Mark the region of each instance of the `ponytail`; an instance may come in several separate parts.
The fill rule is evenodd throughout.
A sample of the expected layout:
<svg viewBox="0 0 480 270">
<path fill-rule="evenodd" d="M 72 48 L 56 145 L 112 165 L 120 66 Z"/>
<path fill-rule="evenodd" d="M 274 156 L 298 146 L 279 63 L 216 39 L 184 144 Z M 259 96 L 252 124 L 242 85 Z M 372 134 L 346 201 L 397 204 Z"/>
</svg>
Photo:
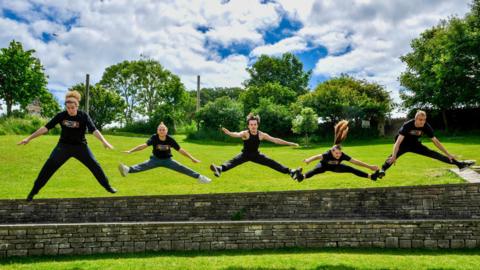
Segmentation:
<svg viewBox="0 0 480 270">
<path fill-rule="evenodd" d="M 334 127 L 334 145 L 339 145 L 346 139 L 348 132 L 349 128 L 348 127 L 348 121 L 344 120 L 339 121 Z"/>
</svg>

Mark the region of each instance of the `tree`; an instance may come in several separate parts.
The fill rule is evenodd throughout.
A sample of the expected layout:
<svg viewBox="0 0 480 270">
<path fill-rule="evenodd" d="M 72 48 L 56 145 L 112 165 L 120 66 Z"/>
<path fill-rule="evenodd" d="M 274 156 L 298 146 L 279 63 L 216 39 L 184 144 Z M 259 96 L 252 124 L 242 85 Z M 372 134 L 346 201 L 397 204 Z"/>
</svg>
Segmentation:
<svg viewBox="0 0 480 270">
<path fill-rule="evenodd" d="M 25 51 L 21 43 L 14 40 L 10 42 L 8 49 L 3 47 L 0 51 L 0 97 L 5 101 L 7 109 L 7 117 L 12 114 L 12 105 L 19 104 L 23 109 L 36 98 L 42 97 L 47 98 L 48 94 L 46 89 L 47 81 L 44 71 L 39 59 L 33 56 L 36 51 L 30 50 Z"/>
<path fill-rule="evenodd" d="M 346 75 L 328 80 L 318 85 L 314 91 L 305 95 L 299 97 L 298 102 L 304 107 L 308 107 L 313 108 L 316 113 L 332 126 L 341 119 L 348 119 L 355 120 L 356 124 L 365 119 L 378 123 L 384 120 L 386 116 L 392 109 L 393 103 L 387 91 L 380 85 L 362 80 L 358 80 Z"/>
<path fill-rule="evenodd" d="M 109 67 L 105 70 L 99 83 L 101 86 L 109 90 L 117 92 L 123 99 L 126 106 L 124 112 L 123 117 L 127 124 L 132 123 L 133 121 L 133 116 L 135 109 L 138 104 L 138 93 L 140 90 L 140 86 L 138 82 L 139 76 L 136 72 L 135 67 L 135 61 L 123 61 L 123 62 L 113 65 Z"/>
<path fill-rule="evenodd" d="M 163 108 L 168 107 L 175 114 L 181 115 L 183 111 L 183 107 L 187 101 L 187 94 L 184 86 L 179 77 L 173 74 L 169 71 L 163 68 L 159 62 L 151 59 L 142 59 L 134 62 L 134 68 L 137 78 L 139 86 L 138 97 L 138 106 L 136 110 L 140 114 L 145 115 L 151 120 Z"/>
<path fill-rule="evenodd" d="M 106 89 L 99 84 L 95 84 L 97 85 L 90 86 L 89 91 L 90 100 L 89 101 L 89 114 L 96 127 L 100 130 L 106 125 L 111 123 L 120 119 L 125 108 L 125 102 L 116 92 Z M 85 84 L 81 83 L 74 85 L 71 89 L 77 91 L 81 93 L 82 97 L 80 104 L 81 108 L 85 109 L 86 104 L 86 89 Z"/>
<path fill-rule="evenodd" d="M 244 111 L 246 115 L 251 111 L 259 107 L 260 103 L 260 99 L 265 98 L 270 99 L 272 103 L 283 105 L 288 105 L 296 100 L 296 93 L 292 90 L 287 87 L 281 85 L 277 82 L 273 83 L 268 82 L 260 86 L 251 86 L 239 96 L 244 106 Z"/>
<path fill-rule="evenodd" d="M 292 131 L 297 134 L 305 134 L 305 143 L 307 147 L 309 144 L 309 139 L 308 135 L 316 131 L 318 127 L 318 117 L 314 110 L 311 108 L 306 108 L 302 109 L 301 113 L 295 117 L 292 122 Z"/>
<path fill-rule="evenodd" d="M 245 90 L 239 87 L 216 87 L 214 88 L 204 88 L 200 89 L 200 105 L 203 106 L 207 104 L 208 102 L 213 101 L 218 98 L 221 97 L 225 96 L 229 97 L 233 100 L 238 100 L 242 92 Z M 190 96 L 196 100 L 197 95 L 197 91 L 193 91 L 189 91 Z"/>
<path fill-rule="evenodd" d="M 195 117 L 197 121 L 201 122 L 202 128 L 206 129 L 215 130 L 224 127 L 231 130 L 238 130 L 243 122 L 243 111 L 241 103 L 237 102 L 233 100 L 228 97 L 220 97 L 214 101 L 209 103 L 202 108 L 197 112 Z"/>
<path fill-rule="evenodd" d="M 407 66 L 407 70 L 400 75 L 400 83 L 404 88 L 401 93 L 403 104 L 406 108 L 412 108 L 425 107 L 439 110 L 442 114 L 445 128 L 449 129 L 446 114 L 446 110 L 457 108 L 476 107 L 480 106 L 480 49 L 480 20 L 479 15 L 480 1 L 476 0 L 472 5 L 472 10 L 464 19 L 453 17 L 448 20 L 443 21 L 438 25 L 427 30 L 411 42 L 412 51 L 400 58 Z"/>
<path fill-rule="evenodd" d="M 290 53 L 286 53 L 279 57 L 274 57 L 265 55 L 261 55 L 258 59 L 247 71 L 250 75 L 250 79 L 244 83 L 246 87 L 257 86 L 262 86 L 268 83 L 277 83 L 292 90 L 298 95 L 306 93 L 308 89 L 308 83 L 311 75 L 311 71 L 305 72 L 303 69 L 303 64 L 297 57 Z"/>
<path fill-rule="evenodd" d="M 58 113 L 61 109 L 57 100 L 51 92 L 47 91 L 43 91 L 42 95 L 39 98 L 41 109 L 41 115 L 45 117 L 51 117 Z"/>
</svg>

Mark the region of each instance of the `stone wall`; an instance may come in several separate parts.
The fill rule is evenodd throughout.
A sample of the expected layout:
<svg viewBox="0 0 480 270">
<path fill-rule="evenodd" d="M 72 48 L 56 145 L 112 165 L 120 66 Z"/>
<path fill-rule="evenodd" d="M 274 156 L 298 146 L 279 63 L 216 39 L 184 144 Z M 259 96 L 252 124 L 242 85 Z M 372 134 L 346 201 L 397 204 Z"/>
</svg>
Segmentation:
<svg viewBox="0 0 480 270">
<path fill-rule="evenodd" d="M 291 220 L 312 219 L 457 219 L 480 218 L 480 184 L 451 184 L 426 186 L 323 190 L 275 192 L 159 196 L 91 198 L 57 199 L 41 199 L 28 203 L 23 200 L 0 200 L 0 224 L 35 223 L 71 223 L 94 222 L 171 221 L 206 220 L 256 220 L 287 219 Z"/>
<path fill-rule="evenodd" d="M 305 221 L 234 221 L 218 222 L 212 221 L 190 222 L 159 222 L 113 223 L 59 224 L 29 225 L 0 225 L 0 257 L 42 255 L 83 254 L 140 252 L 164 250 L 211 250 L 234 249 L 255 249 L 293 247 L 358 247 L 403 248 L 480 248 L 480 220 L 381 220 L 367 221 L 363 220 L 335 221 L 303 220 Z"/>
</svg>

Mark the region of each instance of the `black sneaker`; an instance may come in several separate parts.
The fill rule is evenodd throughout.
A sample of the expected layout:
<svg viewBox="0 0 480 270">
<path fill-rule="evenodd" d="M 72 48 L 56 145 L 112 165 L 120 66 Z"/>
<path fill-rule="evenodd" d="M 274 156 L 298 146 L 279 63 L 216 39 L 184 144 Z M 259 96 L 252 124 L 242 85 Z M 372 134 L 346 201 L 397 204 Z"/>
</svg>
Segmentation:
<svg viewBox="0 0 480 270">
<path fill-rule="evenodd" d="M 383 169 L 379 171 L 378 172 L 378 176 L 377 177 L 378 179 L 382 179 L 386 174 L 384 170 Z"/>
<path fill-rule="evenodd" d="M 372 181 L 376 181 L 380 174 L 380 171 L 378 170 L 376 171 L 371 175 L 371 179 Z"/>
<path fill-rule="evenodd" d="M 298 179 L 302 176 L 300 176 L 303 169 L 302 168 L 298 168 L 296 169 L 292 169 L 291 168 L 290 173 L 289 173 L 292 178 L 293 179 L 298 181 Z"/>
<path fill-rule="evenodd" d="M 108 187 L 107 189 L 106 187 L 106 191 L 107 191 L 113 194 L 116 193 L 117 193 L 117 189 L 116 189 L 112 187 Z"/>
<path fill-rule="evenodd" d="M 210 170 L 211 170 L 215 173 L 213 174 L 217 177 L 220 177 L 221 173 L 221 167 L 217 166 L 213 164 L 210 165 Z"/>
<path fill-rule="evenodd" d="M 459 170 L 462 171 L 466 170 L 467 169 L 476 163 L 474 162 L 476 161 L 462 161 L 458 166 Z"/>
<path fill-rule="evenodd" d="M 297 178 L 296 177 L 297 182 L 302 182 L 305 178 L 303 174 L 301 173 L 301 169 L 298 173 Z"/>
</svg>

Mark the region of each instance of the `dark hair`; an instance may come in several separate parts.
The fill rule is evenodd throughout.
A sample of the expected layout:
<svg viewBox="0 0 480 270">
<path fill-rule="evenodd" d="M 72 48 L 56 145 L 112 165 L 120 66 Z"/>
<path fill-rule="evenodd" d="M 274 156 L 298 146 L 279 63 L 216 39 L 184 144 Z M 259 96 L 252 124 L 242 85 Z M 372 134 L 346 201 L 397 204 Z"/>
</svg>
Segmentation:
<svg viewBox="0 0 480 270">
<path fill-rule="evenodd" d="M 250 121 L 254 120 L 257 121 L 257 124 L 260 124 L 260 116 L 258 115 L 254 115 L 253 113 L 249 113 L 247 117 L 246 116 L 247 125 L 249 122 Z"/>
<path fill-rule="evenodd" d="M 349 128 L 348 127 L 348 121 L 344 120 L 339 121 L 334 127 L 334 144 L 335 146 L 339 146 L 346 138 L 348 133 Z M 341 149 L 341 146 L 340 148 L 337 149 Z"/>
</svg>

